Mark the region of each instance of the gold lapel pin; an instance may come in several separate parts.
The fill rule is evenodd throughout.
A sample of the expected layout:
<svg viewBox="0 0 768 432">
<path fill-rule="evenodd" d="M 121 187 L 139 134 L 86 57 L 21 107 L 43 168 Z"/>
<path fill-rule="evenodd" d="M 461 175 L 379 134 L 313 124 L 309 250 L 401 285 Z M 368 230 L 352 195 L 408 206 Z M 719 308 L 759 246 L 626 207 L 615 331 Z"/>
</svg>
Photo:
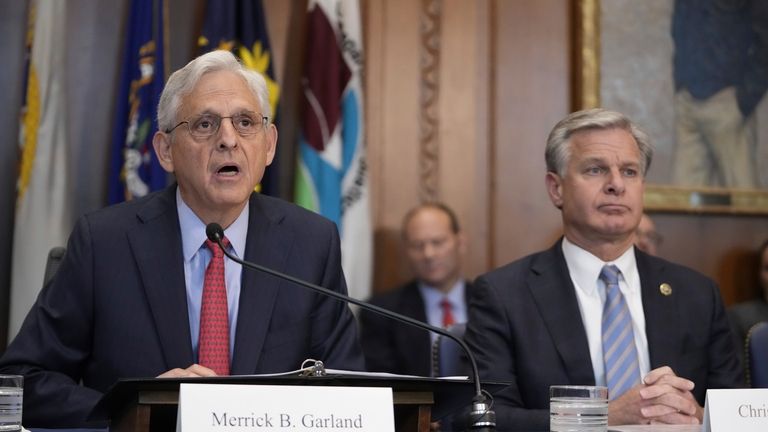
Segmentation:
<svg viewBox="0 0 768 432">
<path fill-rule="evenodd" d="M 659 289 L 662 295 L 666 296 L 670 296 L 672 293 L 672 287 L 667 283 L 662 283 L 659 287 Z"/>
</svg>

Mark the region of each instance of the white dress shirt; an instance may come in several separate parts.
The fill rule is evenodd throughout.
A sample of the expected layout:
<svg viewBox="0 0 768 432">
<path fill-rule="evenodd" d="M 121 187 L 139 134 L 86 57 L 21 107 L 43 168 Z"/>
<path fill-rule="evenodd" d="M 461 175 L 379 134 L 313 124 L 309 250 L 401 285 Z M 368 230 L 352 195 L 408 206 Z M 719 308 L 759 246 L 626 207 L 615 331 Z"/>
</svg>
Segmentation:
<svg viewBox="0 0 768 432">
<path fill-rule="evenodd" d="M 631 247 L 613 262 L 604 262 L 587 251 L 575 245 L 564 238 L 562 244 L 562 249 L 571 279 L 574 285 L 581 315 L 587 336 L 596 385 L 605 386 L 606 383 L 602 344 L 602 316 L 606 285 L 598 279 L 603 266 L 613 264 L 620 268 L 619 288 L 624 296 L 632 319 L 635 345 L 638 351 L 640 372 L 643 377 L 650 371 L 650 364 L 647 337 L 645 331 L 645 317 L 642 303 L 640 279 L 635 258 L 634 247 Z"/>
</svg>

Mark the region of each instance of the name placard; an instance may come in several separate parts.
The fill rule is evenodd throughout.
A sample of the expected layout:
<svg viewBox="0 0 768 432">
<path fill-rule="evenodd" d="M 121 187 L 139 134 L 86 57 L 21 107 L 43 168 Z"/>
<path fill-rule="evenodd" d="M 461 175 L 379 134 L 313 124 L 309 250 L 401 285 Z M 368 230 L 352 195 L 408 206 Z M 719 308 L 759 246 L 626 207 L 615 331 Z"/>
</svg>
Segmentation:
<svg viewBox="0 0 768 432">
<path fill-rule="evenodd" d="M 193 384 L 181 383 L 180 389 L 176 432 L 271 431 L 313 431 L 317 430 L 367 432 L 394 432 L 392 388 L 251 385 L 221 384 Z"/>
<path fill-rule="evenodd" d="M 733 431 L 746 432 L 763 432 L 768 431 L 768 389 L 712 389 L 707 391 L 702 431 L 707 432 L 729 432 Z"/>
</svg>

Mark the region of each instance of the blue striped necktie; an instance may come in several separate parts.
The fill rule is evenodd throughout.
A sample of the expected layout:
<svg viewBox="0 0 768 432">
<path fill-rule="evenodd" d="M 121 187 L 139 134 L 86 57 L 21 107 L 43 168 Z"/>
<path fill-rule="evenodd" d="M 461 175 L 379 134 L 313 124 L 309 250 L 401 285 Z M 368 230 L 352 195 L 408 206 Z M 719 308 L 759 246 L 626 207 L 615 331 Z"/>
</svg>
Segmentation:
<svg viewBox="0 0 768 432">
<path fill-rule="evenodd" d="M 634 341 L 634 335 L 631 317 L 624 297 L 619 288 L 619 278 L 620 270 L 614 265 L 607 265 L 602 268 L 599 278 L 606 284 L 606 298 L 603 310 L 602 325 L 602 341 L 606 380 L 608 385 L 610 400 L 616 399 L 639 382 L 640 375 L 637 351 Z"/>
</svg>

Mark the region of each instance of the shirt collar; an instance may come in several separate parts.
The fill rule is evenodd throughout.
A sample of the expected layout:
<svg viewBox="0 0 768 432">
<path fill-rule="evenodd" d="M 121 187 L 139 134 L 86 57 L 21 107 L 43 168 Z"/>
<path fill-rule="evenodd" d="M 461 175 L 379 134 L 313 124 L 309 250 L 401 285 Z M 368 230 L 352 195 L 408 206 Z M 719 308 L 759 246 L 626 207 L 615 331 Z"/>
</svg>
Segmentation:
<svg viewBox="0 0 768 432">
<path fill-rule="evenodd" d="M 418 286 L 424 300 L 426 309 L 436 307 L 441 302 L 443 298 L 447 298 L 450 302 L 454 306 L 463 304 L 465 293 L 465 281 L 461 277 L 454 285 L 447 294 L 441 291 L 436 288 L 419 281 Z"/>
<path fill-rule="evenodd" d="M 616 265 L 621 272 L 620 280 L 631 281 L 634 276 L 637 272 L 637 268 L 634 251 L 634 247 L 630 247 L 614 261 L 605 262 L 584 249 L 572 243 L 564 236 L 562 243 L 562 250 L 572 279 L 577 289 L 581 290 L 588 295 L 595 295 L 598 285 L 599 275 L 604 265 Z M 632 292 L 638 288 L 632 284 L 626 283 L 628 292 Z"/>
<path fill-rule="evenodd" d="M 206 230 L 206 226 L 188 205 L 184 201 L 181 196 L 178 187 L 176 193 L 177 211 L 180 225 L 184 260 L 189 261 L 198 251 L 207 239 Z M 230 226 L 225 229 L 224 234 L 228 238 L 236 256 L 243 258 L 247 233 L 249 214 L 249 205 L 246 204 L 238 217 Z"/>
</svg>

